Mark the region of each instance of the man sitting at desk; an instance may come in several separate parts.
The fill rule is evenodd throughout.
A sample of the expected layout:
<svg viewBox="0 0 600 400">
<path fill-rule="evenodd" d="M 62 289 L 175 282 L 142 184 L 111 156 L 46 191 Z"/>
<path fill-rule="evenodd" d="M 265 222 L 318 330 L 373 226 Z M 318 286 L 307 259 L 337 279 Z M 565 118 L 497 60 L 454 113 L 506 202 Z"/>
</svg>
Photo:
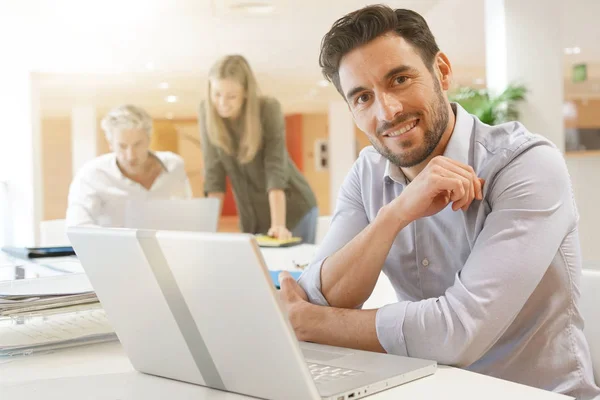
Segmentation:
<svg viewBox="0 0 600 400">
<path fill-rule="evenodd" d="M 450 60 L 440 50 L 424 19 L 415 12 L 374 5 L 341 17 L 324 37 L 319 58 L 324 74 L 344 97 L 358 127 L 367 134 L 373 147 L 364 149 L 343 183 L 330 229 L 313 262 L 297 283 L 283 272 L 281 296 L 299 340 L 428 359 L 582 399 L 591 399 L 600 393 L 594 381 L 589 350 L 583 331 L 583 321 L 578 308 L 581 261 L 577 227 L 578 217 L 566 166 L 561 154 L 552 143 L 515 122 L 493 127 L 486 125 L 446 98 L 452 74 Z M 399 301 L 376 310 L 358 310 L 371 294 L 381 271 L 389 277 Z"/>
<path fill-rule="evenodd" d="M 127 200 L 165 199 L 174 198 L 192 198 L 191 186 L 185 172 L 183 158 L 171 152 L 153 152 L 149 150 L 152 128 L 152 119 L 143 109 L 130 105 L 123 105 L 112 110 L 102 121 L 101 125 L 112 152 L 98 157 L 84 165 L 75 177 L 70 187 L 66 220 L 67 226 L 90 225 L 117 227 L 124 227 Z"/>
</svg>

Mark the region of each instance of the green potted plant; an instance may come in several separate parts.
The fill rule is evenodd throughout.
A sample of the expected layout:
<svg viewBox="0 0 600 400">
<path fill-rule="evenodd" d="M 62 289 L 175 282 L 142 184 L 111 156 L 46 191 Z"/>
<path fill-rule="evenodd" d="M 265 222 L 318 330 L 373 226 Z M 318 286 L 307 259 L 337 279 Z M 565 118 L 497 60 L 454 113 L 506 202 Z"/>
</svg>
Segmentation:
<svg viewBox="0 0 600 400">
<path fill-rule="evenodd" d="M 491 93 L 489 89 L 478 89 L 470 87 L 460 87 L 448 96 L 451 101 L 459 103 L 466 111 L 477 116 L 483 122 L 490 125 L 494 125 L 518 119 L 519 114 L 517 104 L 525 99 L 527 91 L 524 85 L 511 84 L 501 93 L 497 95 Z"/>
</svg>

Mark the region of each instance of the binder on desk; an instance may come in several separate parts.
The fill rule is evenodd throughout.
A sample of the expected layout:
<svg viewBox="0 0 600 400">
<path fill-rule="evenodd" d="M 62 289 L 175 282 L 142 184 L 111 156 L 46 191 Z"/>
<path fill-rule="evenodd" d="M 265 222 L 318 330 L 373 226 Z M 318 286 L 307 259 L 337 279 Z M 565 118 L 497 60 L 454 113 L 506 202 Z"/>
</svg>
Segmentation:
<svg viewBox="0 0 600 400">
<path fill-rule="evenodd" d="M 264 235 L 256 235 L 257 244 L 261 247 L 288 247 L 300 244 L 302 243 L 302 238 L 298 237 L 293 237 L 289 239 L 278 239 L 270 236 Z"/>
<path fill-rule="evenodd" d="M 21 258 L 37 258 L 58 257 L 75 255 L 74 249 L 70 246 L 37 247 L 19 247 L 5 246 L 1 250 L 10 255 Z"/>
<path fill-rule="evenodd" d="M 47 351 L 84 344 L 115 340 L 116 336 L 85 274 L 68 274 L 54 277 L 1 282 L 0 287 L 0 357 L 29 354 L 35 352 Z"/>
<path fill-rule="evenodd" d="M 100 306 L 87 309 L 73 310 L 59 314 L 51 314 L 43 313 L 30 315 L 26 317 L 12 318 L 0 317 L 0 358 L 11 356 L 26 355 L 86 344 L 98 343 L 118 339 L 107 319 L 104 311 Z"/>
</svg>

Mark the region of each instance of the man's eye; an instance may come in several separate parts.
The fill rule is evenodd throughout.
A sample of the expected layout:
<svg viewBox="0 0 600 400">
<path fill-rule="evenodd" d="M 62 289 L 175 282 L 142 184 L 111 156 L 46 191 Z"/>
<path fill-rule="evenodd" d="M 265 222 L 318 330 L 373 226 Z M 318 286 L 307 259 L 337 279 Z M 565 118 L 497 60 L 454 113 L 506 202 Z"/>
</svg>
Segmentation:
<svg viewBox="0 0 600 400">
<path fill-rule="evenodd" d="M 405 83 L 408 79 L 406 76 L 400 76 L 395 78 L 395 82 L 399 84 Z"/>
<path fill-rule="evenodd" d="M 363 94 L 359 96 L 358 96 L 356 101 L 357 101 L 358 104 L 361 104 L 367 102 L 370 98 L 371 97 L 367 94 Z"/>
</svg>

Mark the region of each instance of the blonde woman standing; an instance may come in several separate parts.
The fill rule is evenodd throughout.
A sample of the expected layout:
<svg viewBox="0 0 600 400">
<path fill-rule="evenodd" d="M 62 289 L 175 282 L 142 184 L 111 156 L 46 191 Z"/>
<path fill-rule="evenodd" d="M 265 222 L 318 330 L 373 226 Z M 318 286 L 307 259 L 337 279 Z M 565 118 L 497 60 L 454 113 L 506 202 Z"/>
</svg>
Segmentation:
<svg viewBox="0 0 600 400">
<path fill-rule="evenodd" d="M 268 234 L 277 238 L 286 239 L 292 236 L 302 237 L 305 243 L 314 243 L 318 211 L 315 197 L 309 185 L 289 157 L 285 143 L 285 121 L 279 102 L 275 99 L 259 95 L 256 80 L 248 63 L 243 56 L 231 55 L 218 60 L 212 67 L 209 73 L 207 100 L 200 106 L 200 126 L 205 168 L 205 191 L 208 197 L 215 197 L 223 200 L 226 187 L 226 176 L 230 179 L 240 220 L 240 226 L 243 232 Z"/>
</svg>

